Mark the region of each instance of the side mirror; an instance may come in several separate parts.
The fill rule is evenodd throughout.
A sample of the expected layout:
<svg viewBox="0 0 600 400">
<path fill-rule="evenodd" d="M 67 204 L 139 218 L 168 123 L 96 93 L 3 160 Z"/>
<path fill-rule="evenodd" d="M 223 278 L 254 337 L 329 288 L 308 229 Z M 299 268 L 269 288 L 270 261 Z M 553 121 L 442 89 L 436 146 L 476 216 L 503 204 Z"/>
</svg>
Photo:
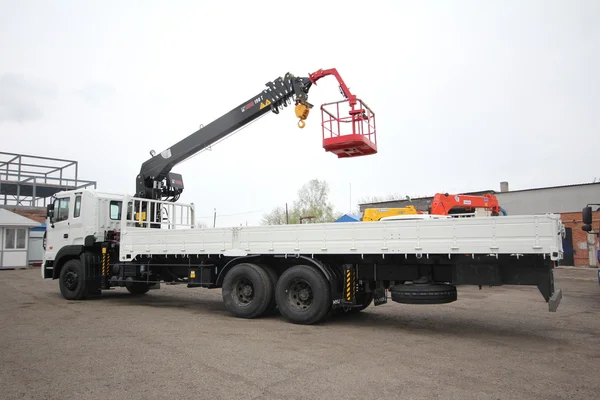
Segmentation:
<svg viewBox="0 0 600 400">
<path fill-rule="evenodd" d="M 592 223 L 592 208 L 589 206 L 582 208 L 582 219 L 583 223 L 587 225 L 591 225 Z"/>
<path fill-rule="evenodd" d="M 48 204 L 46 208 L 47 212 L 47 217 L 52 218 L 54 214 L 54 204 L 52 203 L 53 204 Z"/>
<path fill-rule="evenodd" d="M 46 208 L 47 212 L 47 216 L 49 219 L 50 225 L 53 229 L 54 228 L 54 224 L 53 220 L 54 214 L 54 204 L 52 203 L 50 204 L 48 204 Z"/>
</svg>

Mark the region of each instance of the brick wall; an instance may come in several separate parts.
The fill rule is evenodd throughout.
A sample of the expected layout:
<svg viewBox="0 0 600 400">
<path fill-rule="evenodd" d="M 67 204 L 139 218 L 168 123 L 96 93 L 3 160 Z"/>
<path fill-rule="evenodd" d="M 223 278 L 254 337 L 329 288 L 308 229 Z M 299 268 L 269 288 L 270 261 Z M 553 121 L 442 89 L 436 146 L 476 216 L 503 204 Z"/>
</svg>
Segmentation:
<svg viewBox="0 0 600 400">
<path fill-rule="evenodd" d="M 8 210 L 16 214 L 20 215 L 24 217 L 29 218 L 40 223 L 44 223 L 46 219 L 46 209 L 32 209 L 20 208 L 16 208 L 4 207 Z"/>
<path fill-rule="evenodd" d="M 581 229 L 583 223 L 581 219 L 581 212 L 575 212 L 571 213 L 561 213 L 561 219 L 565 227 L 572 229 L 572 234 L 574 254 L 574 262 L 575 266 L 589 266 L 587 243 L 587 233 Z M 593 227 L 597 232 L 600 222 L 600 212 L 593 212 Z M 594 237 L 597 247 L 598 243 L 598 238 Z"/>
</svg>

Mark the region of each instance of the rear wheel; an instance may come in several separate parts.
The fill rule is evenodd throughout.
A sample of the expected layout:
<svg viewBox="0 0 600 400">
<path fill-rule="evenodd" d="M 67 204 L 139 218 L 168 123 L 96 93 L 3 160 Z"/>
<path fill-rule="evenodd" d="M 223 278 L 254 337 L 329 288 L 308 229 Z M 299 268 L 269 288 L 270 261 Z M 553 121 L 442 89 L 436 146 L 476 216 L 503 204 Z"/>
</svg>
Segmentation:
<svg viewBox="0 0 600 400">
<path fill-rule="evenodd" d="M 235 316 L 241 318 L 255 318 L 264 314 L 272 303 L 273 293 L 273 288 L 272 279 L 268 272 L 263 268 L 255 264 L 243 263 L 235 266 L 227 273 L 224 279 L 222 287 L 222 296 L 226 309 Z"/>
<path fill-rule="evenodd" d="M 322 320 L 328 313 L 331 309 L 331 292 L 329 283 L 323 274 L 314 267 L 306 265 L 297 265 L 285 271 L 278 280 L 275 292 L 278 307 L 281 314 L 288 320 L 293 323 L 300 324 L 313 324 Z"/>
<path fill-rule="evenodd" d="M 61 269 L 59 280 L 59 285 L 62 296 L 66 299 L 71 300 L 78 300 L 85 299 L 86 295 L 86 282 L 84 278 L 82 262 L 78 259 L 72 259 L 65 262 Z"/>
<path fill-rule="evenodd" d="M 278 274 L 273 267 L 263 264 L 258 265 L 265 270 L 268 274 L 271 280 L 273 290 L 268 308 L 265 312 L 267 314 L 273 314 L 277 311 L 277 306 L 275 294 L 275 290 L 278 278 L 279 278 Z"/>
</svg>

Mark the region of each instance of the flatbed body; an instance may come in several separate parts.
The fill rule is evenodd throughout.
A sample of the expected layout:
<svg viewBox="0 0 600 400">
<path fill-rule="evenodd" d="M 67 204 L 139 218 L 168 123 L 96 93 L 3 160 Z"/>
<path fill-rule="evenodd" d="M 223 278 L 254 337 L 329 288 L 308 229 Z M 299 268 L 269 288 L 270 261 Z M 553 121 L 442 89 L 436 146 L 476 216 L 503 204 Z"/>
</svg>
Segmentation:
<svg viewBox="0 0 600 400">
<path fill-rule="evenodd" d="M 488 255 L 505 254 L 514 256 L 529 254 L 546 256 L 553 261 L 562 258 L 562 223 L 556 214 L 497 217 L 458 218 L 423 220 L 305 224 L 218 228 L 172 229 L 167 230 L 128 226 L 124 228 L 121 235 L 120 260 L 124 261 L 141 256 L 156 254 L 245 256 L 255 254 L 302 255 L 323 255 L 327 254 L 342 255 L 416 255 L 420 256 L 469 254 Z"/>
</svg>

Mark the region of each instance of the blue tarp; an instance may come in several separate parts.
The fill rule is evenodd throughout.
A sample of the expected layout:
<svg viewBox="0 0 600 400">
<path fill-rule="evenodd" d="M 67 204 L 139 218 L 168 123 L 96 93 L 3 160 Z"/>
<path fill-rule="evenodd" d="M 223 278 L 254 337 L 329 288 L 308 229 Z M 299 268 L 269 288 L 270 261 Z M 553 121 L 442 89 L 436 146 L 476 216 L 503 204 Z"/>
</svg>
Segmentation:
<svg viewBox="0 0 600 400">
<path fill-rule="evenodd" d="M 335 222 L 356 222 L 360 221 L 361 217 L 360 215 L 344 214 L 344 215 L 337 219 Z"/>
<path fill-rule="evenodd" d="M 31 231 L 45 231 L 46 229 L 46 224 L 44 223 L 36 227 L 30 228 Z"/>
</svg>

